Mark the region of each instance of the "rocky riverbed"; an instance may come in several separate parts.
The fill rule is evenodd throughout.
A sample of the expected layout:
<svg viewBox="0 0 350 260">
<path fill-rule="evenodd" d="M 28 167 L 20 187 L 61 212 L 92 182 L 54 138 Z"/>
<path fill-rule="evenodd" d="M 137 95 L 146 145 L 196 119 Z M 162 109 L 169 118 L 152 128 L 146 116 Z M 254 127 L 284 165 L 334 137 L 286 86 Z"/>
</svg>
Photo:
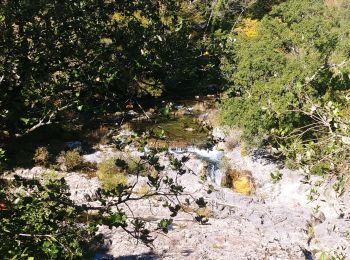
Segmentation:
<svg viewBox="0 0 350 260">
<path fill-rule="evenodd" d="M 197 197 L 204 197 L 208 203 L 205 214 L 209 219 L 208 223 L 200 224 L 194 220 L 193 215 L 182 211 L 176 216 L 168 234 L 157 234 L 152 247 L 148 247 L 136 241 L 122 230 L 100 226 L 99 231 L 104 237 L 104 245 L 99 252 L 96 252 L 95 259 L 236 259 L 332 259 L 345 259 L 350 256 L 350 191 L 339 198 L 332 188 L 332 182 L 324 182 L 318 187 L 319 195 L 312 201 L 308 198 L 312 187 L 304 181 L 303 172 L 289 170 L 277 163 L 265 158 L 261 150 L 244 155 L 238 139 L 232 131 L 226 131 L 216 127 L 212 132 L 213 138 L 219 142 L 209 150 L 191 145 L 172 148 L 168 151 L 176 156 L 187 155 L 190 159 L 185 163 L 191 174 L 180 175 L 178 182 L 185 187 L 185 193 Z M 64 177 L 70 187 L 71 197 L 76 203 L 98 204 L 98 190 L 101 186 L 99 178 L 76 172 L 55 171 L 55 177 Z M 151 224 L 169 216 L 169 211 L 162 206 L 162 201 L 155 199 L 147 199 L 130 202 L 125 210 L 133 213 L 134 217 L 141 217 Z M 243 194 L 235 191 L 234 187 L 228 188 L 222 187 L 227 168 L 239 172 L 249 173 L 250 191 Z M 103 145 L 93 153 L 83 155 L 84 161 L 92 163 L 99 163 L 106 159 L 121 155 L 112 146 Z M 6 177 L 10 178 L 14 174 L 32 178 L 36 178 L 49 172 L 40 166 L 30 169 L 18 169 Z M 139 189 L 148 179 L 140 176 Z M 161 164 L 168 167 L 169 161 L 161 157 Z M 118 134 L 129 135 L 133 132 L 124 130 Z M 128 154 L 139 153 L 131 148 Z M 314 183 L 318 182 L 318 177 L 312 177 Z M 170 170 L 166 173 L 171 176 L 175 174 Z M 271 176 L 277 176 L 274 180 Z"/>
<path fill-rule="evenodd" d="M 186 187 L 186 192 L 197 196 L 203 196 L 208 202 L 207 213 L 210 221 L 203 226 L 195 221 L 192 216 L 184 212 L 180 213 L 175 219 L 170 232 L 166 235 L 159 234 L 152 247 L 147 247 L 128 236 L 121 230 L 101 226 L 99 232 L 105 236 L 105 244 L 103 254 L 97 253 L 95 259 L 106 259 L 102 257 L 149 259 L 155 258 L 170 259 L 317 259 L 323 254 L 331 255 L 339 257 L 350 255 L 349 230 L 349 218 L 350 194 L 346 193 L 343 197 L 337 198 L 329 185 L 320 188 L 322 194 L 318 200 L 310 202 L 307 198 L 310 187 L 302 182 L 303 178 L 302 173 L 285 169 L 258 156 L 242 156 L 240 146 L 228 149 L 223 132 L 216 131 L 223 141 L 217 144 L 212 151 L 191 148 L 180 153 L 190 155 L 190 159 L 185 165 L 196 174 L 184 174 L 179 180 L 182 185 Z M 249 171 L 254 181 L 254 194 L 250 196 L 243 195 L 235 192 L 228 188 L 221 187 L 210 169 L 208 163 L 221 165 L 217 163 L 225 156 L 227 164 L 236 169 Z M 78 203 L 86 203 L 96 200 L 96 193 L 100 185 L 96 177 L 90 178 L 78 173 L 59 173 L 65 177 L 71 190 L 71 198 Z M 152 199 L 128 204 L 135 216 L 140 216 L 154 222 L 168 216 L 168 211 L 161 206 L 161 202 Z M 98 162 L 105 158 L 113 156 L 113 150 L 102 146 L 100 151 L 84 156 L 85 160 L 92 162 Z M 39 175 L 45 170 L 37 167 L 30 170 L 17 170 L 17 174 L 28 177 Z M 276 184 L 272 183 L 270 173 L 277 170 L 281 172 L 282 177 Z M 213 192 L 208 195 L 208 185 L 213 186 Z M 204 171 L 207 175 L 206 181 L 202 177 Z M 216 168 L 217 175 L 221 168 Z"/>
<path fill-rule="evenodd" d="M 209 202 L 210 220 L 208 224 L 202 225 L 195 222 L 191 216 L 185 214 L 181 214 L 175 218 L 173 229 L 165 236 L 160 235 L 154 242 L 154 248 L 149 248 L 137 243 L 131 239 L 125 239 L 125 234 L 117 230 L 110 230 L 104 227 L 99 231 L 105 235 L 109 255 L 116 257 L 126 257 L 131 255 L 147 259 L 153 256 L 163 259 L 312 259 L 318 259 L 323 256 L 345 257 L 349 255 L 349 212 L 350 194 L 346 193 L 342 198 L 337 198 L 330 185 L 326 185 L 320 188 L 322 194 L 318 200 L 311 202 L 307 199 L 310 187 L 302 182 L 303 178 L 303 173 L 282 168 L 258 156 L 242 156 L 240 146 L 227 150 L 224 140 L 216 146 L 213 151 L 198 150 L 188 149 L 188 154 L 193 157 L 187 164 L 197 175 L 183 175 L 180 181 L 186 187 L 188 192 L 203 197 Z M 209 178 L 204 183 L 199 177 L 209 159 L 214 163 L 224 156 L 227 158 L 229 164 L 234 168 L 251 172 L 255 185 L 254 195 L 246 196 L 234 192 L 230 189 L 220 187 L 216 182 Z M 161 207 L 157 207 L 157 202 L 151 201 L 153 208 L 153 213 L 148 210 L 149 205 L 143 202 L 132 205 L 132 209 L 139 215 L 150 214 L 144 217 L 157 220 L 168 213 Z M 273 184 L 269 173 L 279 170 L 283 177 L 277 183 Z M 214 192 L 207 194 L 207 182 L 214 186 Z M 224 134 L 217 131 L 217 135 Z M 215 150 L 220 148 L 224 151 Z"/>
</svg>

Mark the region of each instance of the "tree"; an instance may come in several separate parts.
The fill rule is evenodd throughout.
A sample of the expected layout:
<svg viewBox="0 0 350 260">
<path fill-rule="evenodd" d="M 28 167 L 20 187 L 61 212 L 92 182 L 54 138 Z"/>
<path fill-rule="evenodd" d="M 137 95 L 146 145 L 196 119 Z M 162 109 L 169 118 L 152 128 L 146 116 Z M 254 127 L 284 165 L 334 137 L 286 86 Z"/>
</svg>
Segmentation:
<svg viewBox="0 0 350 260">
<path fill-rule="evenodd" d="M 158 96 L 164 93 L 176 93 L 190 90 L 194 84 L 197 86 L 213 79 L 217 74 L 214 69 L 218 64 L 218 56 L 206 54 L 205 27 L 209 15 L 206 2 L 168 1 L 64 1 L 49 0 L 32 2 L 22 0 L 10 1 L 4 0 L 0 5 L 0 29 L 4 32 L 0 37 L 0 71 L 1 97 L 0 102 L 1 128 L 13 136 L 27 133 L 43 125 L 58 121 L 63 115 L 85 113 L 93 114 L 110 110 L 124 110 L 124 102 L 144 96 Z"/>
<path fill-rule="evenodd" d="M 349 161 L 346 155 L 349 146 L 340 139 L 348 137 L 348 105 L 346 99 L 349 92 L 349 81 L 348 76 L 349 64 L 348 25 L 349 9 L 327 8 L 323 1 L 314 1 L 296 0 L 283 3 L 274 7 L 271 12 L 261 20 L 245 19 L 230 36 L 227 43 L 228 50 L 222 61 L 222 70 L 229 82 L 228 99 L 223 106 L 223 117 L 225 121 L 242 128 L 247 141 L 257 145 L 268 144 L 293 163 L 303 167 L 307 173 L 316 173 L 321 174 L 332 173 L 339 176 L 347 166 Z"/>
</svg>

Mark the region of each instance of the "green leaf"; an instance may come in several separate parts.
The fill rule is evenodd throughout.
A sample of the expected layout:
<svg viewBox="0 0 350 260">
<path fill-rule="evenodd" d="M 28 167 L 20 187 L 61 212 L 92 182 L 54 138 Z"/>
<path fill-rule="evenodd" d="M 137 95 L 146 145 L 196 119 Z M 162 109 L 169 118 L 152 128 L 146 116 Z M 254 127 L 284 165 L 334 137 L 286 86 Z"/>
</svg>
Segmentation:
<svg viewBox="0 0 350 260">
<path fill-rule="evenodd" d="M 178 20 L 178 22 L 175 28 L 175 32 L 178 32 L 182 29 L 183 25 L 183 21 L 182 17 L 179 17 Z"/>
<path fill-rule="evenodd" d="M 173 222 L 173 220 L 171 219 L 162 219 L 158 224 L 158 228 L 160 228 L 164 233 L 168 233 L 169 229 L 169 228 Z"/>
<path fill-rule="evenodd" d="M 123 212 L 119 212 L 117 213 L 113 213 L 115 214 L 110 215 L 109 219 L 110 225 L 118 227 L 121 226 L 127 226 L 126 222 L 127 220 L 127 215 Z"/>
<path fill-rule="evenodd" d="M 29 125 L 28 124 L 30 121 L 30 119 L 28 118 L 20 118 L 20 122 L 21 120 L 25 125 Z"/>
</svg>

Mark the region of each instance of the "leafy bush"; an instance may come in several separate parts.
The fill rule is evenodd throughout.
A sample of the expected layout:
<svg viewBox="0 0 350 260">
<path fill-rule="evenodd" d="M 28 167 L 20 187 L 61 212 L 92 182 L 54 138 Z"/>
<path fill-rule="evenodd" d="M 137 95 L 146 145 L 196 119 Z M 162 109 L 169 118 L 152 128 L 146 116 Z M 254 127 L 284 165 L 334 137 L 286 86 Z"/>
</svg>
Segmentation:
<svg viewBox="0 0 350 260">
<path fill-rule="evenodd" d="M 2 206 L 0 209 L 0 250 L 1 256 L 5 259 L 31 259 L 31 257 L 41 259 L 70 259 L 83 257 L 88 250 L 88 245 L 94 235 L 94 228 L 90 229 L 76 222 L 80 211 L 69 199 L 69 194 L 66 186 L 63 180 L 50 181 L 45 185 L 40 184 L 38 181 L 17 179 L 12 185 L 18 188 L 16 193 L 11 186 L 4 186 L 0 188 L 0 202 Z"/>
<path fill-rule="evenodd" d="M 67 171 L 72 171 L 77 170 L 83 167 L 84 166 L 84 162 L 83 158 L 77 150 L 70 150 L 72 151 L 61 152 L 58 158 L 57 157 L 57 161 L 62 168 L 63 169 Z"/>
<path fill-rule="evenodd" d="M 166 91 L 182 95 L 184 91 L 178 89 L 192 91 L 215 80 L 218 75 L 218 57 L 204 50 L 206 46 L 214 51 L 220 48 L 219 41 L 211 46 L 211 38 L 207 36 L 208 26 L 202 26 L 208 19 L 216 28 L 218 24 L 209 18 L 210 14 L 207 9 L 212 8 L 211 3 L 202 1 L 168 0 L 156 5 L 150 0 L 96 2 L 91 0 L 79 1 L 74 5 L 67 2 L 59 2 L 37 1 L 33 6 L 26 0 L 19 0 L 19 2 L 1 1 L 0 8 L 0 31 L 4 32 L 0 37 L 2 49 L 0 60 L 7 61 L 0 64 L 1 93 L 0 98 L 2 119 L 0 126 L 13 134 L 26 134 L 40 127 L 54 122 L 67 120 L 66 114 L 76 119 L 82 111 L 105 112 L 112 109 L 122 109 L 125 101 L 143 96 L 158 96 Z M 33 44 L 43 31 L 47 32 L 40 44 Z M 7 24 L 17 24 L 21 30 L 14 30 Z M 33 18 L 39 16 L 51 24 Z M 226 9 L 222 6 L 219 10 L 222 15 Z M 242 10 L 231 3 L 230 7 Z M 9 13 L 13 15 L 3 15 Z"/>
<path fill-rule="evenodd" d="M 35 152 L 33 159 L 34 161 L 37 165 L 46 166 L 49 164 L 49 153 L 46 147 L 40 147 L 36 149 Z"/>
<path fill-rule="evenodd" d="M 61 176 L 63 175 L 58 174 L 60 173 L 54 170 L 47 170 L 45 171 L 41 174 L 42 179 L 44 183 L 44 184 L 51 181 L 57 180 L 63 177 Z"/>
<path fill-rule="evenodd" d="M 221 122 L 243 129 L 243 137 L 248 145 L 264 146 L 284 158 L 288 165 L 303 169 L 306 174 L 316 174 L 321 175 L 330 174 L 341 176 L 345 174 L 350 164 L 348 153 L 350 148 L 349 135 L 350 123 L 348 119 L 350 115 L 348 98 L 350 93 L 348 74 L 350 68 L 349 57 L 350 24 L 347 18 L 350 13 L 349 8 L 327 8 L 323 1 L 292 0 L 275 6 L 270 13 L 259 21 L 243 21 L 239 26 L 239 30 L 234 30 L 228 38 L 226 51 L 222 61 L 221 67 L 229 84 L 227 98 L 222 106 Z"/>
<path fill-rule="evenodd" d="M 101 181 L 102 187 L 104 190 L 109 191 L 114 189 L 119 185 L 127 186 L 127 177 L 122 169 L 118 168 L 116 165 L 116 159 L 112 158 L 105 160 L 98 165 L 98 168 L 97 175 L 100 181 Z"/>
</svg>

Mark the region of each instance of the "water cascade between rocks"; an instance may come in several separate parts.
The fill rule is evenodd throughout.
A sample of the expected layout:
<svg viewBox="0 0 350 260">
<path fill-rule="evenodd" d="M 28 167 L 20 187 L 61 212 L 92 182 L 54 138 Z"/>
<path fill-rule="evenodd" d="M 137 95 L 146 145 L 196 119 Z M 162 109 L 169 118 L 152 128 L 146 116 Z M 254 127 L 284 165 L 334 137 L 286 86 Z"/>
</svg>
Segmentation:
<svg viewBox="0 0 350 260">
<path fill-rule="evenodd" d="M 207 179 L 219 186 L 221 185 L 222 177 L 222 173 L 220 169 L 220 162 L 224 154 L 223 152 L 218 150 L 215 148 L 208 149 L 204 149 L 193 146 L 190 146 L 184 149 L 182 148 L 169 148 L 169 152 L 176 154 L 184 154 L 184 153 L 196 156 L 197 158 L 202 160 L 208 163 L 207 172 Z"/>
</svg>

